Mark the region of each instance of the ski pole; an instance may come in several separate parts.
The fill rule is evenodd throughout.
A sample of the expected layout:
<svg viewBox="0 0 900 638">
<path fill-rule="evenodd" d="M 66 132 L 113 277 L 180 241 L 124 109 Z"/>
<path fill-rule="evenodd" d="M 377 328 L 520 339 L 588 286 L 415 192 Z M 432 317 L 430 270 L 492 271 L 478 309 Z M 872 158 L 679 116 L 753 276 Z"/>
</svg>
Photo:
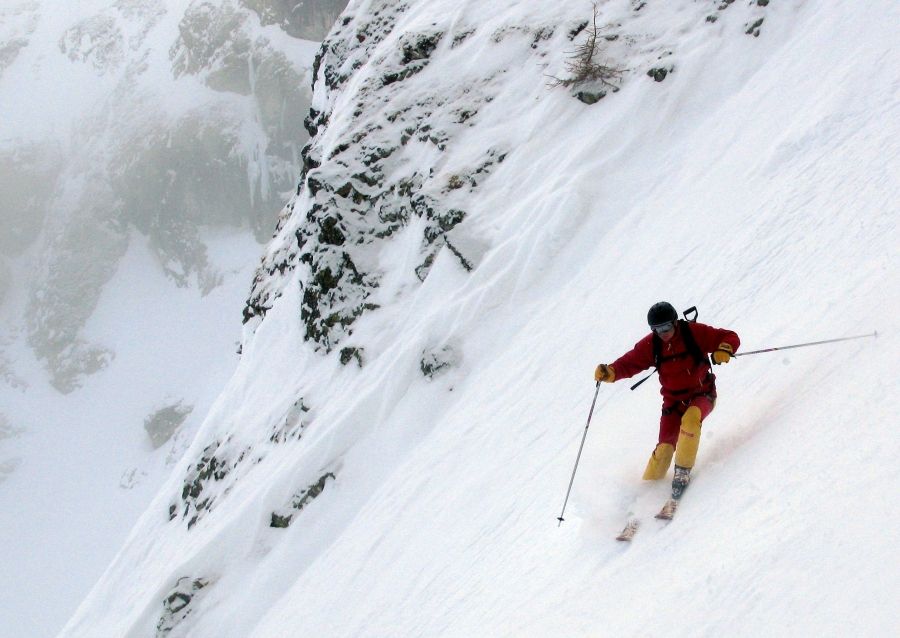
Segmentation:
<svg viewBox="0 0 900 638">
<path fill-rule="evenodd" d="M 785 346 L 775 347 L 762 349 L 746 352 L 742 352 L 733 354 L 734 357 L 743 356 L 789 349 L 837 342 L 875 337 L 877 338 L 878 334 L 876 330 L 872 333 L 861 335 L 831 339 Z"/>
<path fill-rule="evenodd" d="M 601 382 L 599 380 L 596 384 L 596 389 L 588 416 L 586 425 L 575 463 L 562 509 L 559 517 L 556 518 L 559 520 L 558 528 L 564 520 L 564 514 L 574 480 L 574 479 L 586 439 L 587 434 L 596 402 L 599 392 Z"/>
<path fill-rule="evenodd" d="M 809 346 L 819 345 L 844 341 L 875 337 L 876 339 L 878 335 L 877 331 L 873 331 L 873 333 L 818 341 L 784 346 L 761 349 L 747 352 L 734 353 L 732 357 L 746 356 L 756 354 Z M 658 369 L 654 369 L 649 375 L 643 378 L 629 388 L 634 390 L 656 373 Z"/>
</svg>

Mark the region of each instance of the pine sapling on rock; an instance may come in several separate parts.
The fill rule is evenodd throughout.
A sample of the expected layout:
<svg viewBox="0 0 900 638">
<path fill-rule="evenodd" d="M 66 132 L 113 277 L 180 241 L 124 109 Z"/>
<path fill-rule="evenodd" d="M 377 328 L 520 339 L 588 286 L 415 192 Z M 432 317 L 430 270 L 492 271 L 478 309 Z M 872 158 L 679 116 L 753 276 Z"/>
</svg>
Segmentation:
<svg viewBox="0 0 900 638">
<path fill-rule="evenodd" d="M 607 95 L 607 88 L 615 92 L 620 89 L 613 81 L 620 79 L 623 71 L 619 68 L 598 62 L 597 57 L 602 53 L 599 41 L 601 37 L 602 28 L 597 25 L 598 7 L 596 2 L 593 6 L 593 17 L 591 25 L 585 29 L 586 35 L 586 40 L 573 51 L 565 65 L 570 77 L 564 78 L 553 77 L 549 87 L 584 87 L 574 95 L 581 101 L 587 104 L 593 104 Z"/>
</svg>

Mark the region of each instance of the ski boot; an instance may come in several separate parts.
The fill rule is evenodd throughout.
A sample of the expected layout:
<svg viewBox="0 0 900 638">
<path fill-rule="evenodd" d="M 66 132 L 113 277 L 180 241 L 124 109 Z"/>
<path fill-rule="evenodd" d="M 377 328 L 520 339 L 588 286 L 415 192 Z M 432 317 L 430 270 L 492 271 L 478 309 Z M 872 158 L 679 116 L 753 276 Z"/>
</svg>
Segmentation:
<svg viewBox="0 0 900 638">
<path fill-rule="evenodd" d="M 683 467 L 676 464 L 674 470 L 674 477 L 672 483 L 672 499 L 677 501 L 681 498 L 685 490 L 688 486 L 690 482 L 690 476 L 691 468 Z"/>
<path fill-rule="evenodd" d="M 668 520 L 672 519 L 678 507 L 681 498 L 690 481 L 690 474 L 691 468 L 681 466 L 676 463 L 674 478 L 673 477 L 671 498 L 667 500 L 662 509 L 656 516 L 657 519 Z"/>
</svg>

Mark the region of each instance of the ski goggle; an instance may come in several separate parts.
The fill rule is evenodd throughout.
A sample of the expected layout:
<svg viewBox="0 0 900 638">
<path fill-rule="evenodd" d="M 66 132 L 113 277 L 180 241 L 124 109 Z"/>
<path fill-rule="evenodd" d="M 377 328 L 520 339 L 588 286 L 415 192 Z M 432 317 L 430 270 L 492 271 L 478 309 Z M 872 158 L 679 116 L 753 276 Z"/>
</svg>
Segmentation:
<svg viewBox="0 0 900 638">
<path fill-rule="evenodd" d="M 651 326 L 654 333 L 659 334 L 666 333 L 674 329 L 675 325 L 674 321 L 671 321 Z"/>
</svg>

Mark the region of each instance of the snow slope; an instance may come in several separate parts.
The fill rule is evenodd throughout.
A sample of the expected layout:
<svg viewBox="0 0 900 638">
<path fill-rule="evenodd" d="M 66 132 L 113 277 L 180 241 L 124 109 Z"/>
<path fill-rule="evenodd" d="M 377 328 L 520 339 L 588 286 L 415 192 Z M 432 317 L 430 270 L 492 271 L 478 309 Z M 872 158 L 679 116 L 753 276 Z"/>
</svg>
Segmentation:
<svg viewBox="0 0 900 638">
<path fill-rule="evenodd" d="M 85 331 L 90 337 L 102 337 L 118 354 L 110 367 L 93 376 L 81 390 L 63 397 L 50 385 L 30 350 L 20 341 L 7 350 L 23 385 L 4 388 L 0 396 L 11 436 L 0 436 L 0 463 L 9 464 L 10 473 L 0 472 L 0 503 L 4 522 L 0 531 L 4 569 L 1 574 L 3 625 L 0 636 L 54 636 L 96 581 L 187 447 L 214 399 L 235 368 L 240 332 L 236 321 L 222 321 L 223 316 L 237 316 L 240 300 L 260 247 L 248 233 L 223 233 L 210 242 L 211 261 L 222 275 L 222 284 L 204 298 L 194 288 L 178 289 L 162 274 L 145 240 L 137 237 L 107 286 Z M 169 440 L 155 447 L 143 426 L 154 412 L 173 405 L 192 408 Z"/>
<path fill-rule="evenodd" d="M 326 43 L 312 105 L 322 115 L 300 194 L 286 210 L 253 290 L 241 361 L 184 457 L 62 636 L 355 636 L 890 635 L 898 624 L 896 457 L 898 280 L 898 55 L 893 39 L 900 12 L 895 2 L 776 2 L 765 6 L 692 1 L 600 3 L 600 19 L 615 36 L 606 53 L 624 72 L 620 90 L 587 107 L 564 88 L 549 89 L 546 75 L 562 75 L 576 25 L 591 16 L 585 2 L 352 2 Z M 878 331 L 879 338 L 741 358 L 718 371 L 720 401 L 704 430 L 694 482 L 676 519 L 666 527 L 651 519 L 667 489 L 639 478 L 655 440 L 659 401 L 648 384 L 632 394 L 625 383 L 602 387 L 564 525 L 556 522 L 590 406 L 595 363 L 612 360 L 643 336 L 645 309 L 659 299 L 700 307 L 700 320 L 737 330 L 745 350 Z M 366 198 L 374 194 L 356 182 L 367 136 L 400 136 L 417 112 L 431 129 L 373 163 L 378 202 L 388 202 L 389 185 L 419 169 L 426 175 L 409 186 L 434 204 L 404 217 L 364 215 L 335 194 L 343 176 Z M 630 510 L 647 520 L 630 547 L 612 541 Z M 506 154 L 480 177 L 486 149 Z M 345 276 L 346 288 L 329 289 L 320 273 Z M 428 63 L 399 79 L 389 75 L 416 63 L 417 50 Z M 645 75 L 662 63 L 670 72 L 661 84 Z M 470 99 L 478 106 L 474 117 L 457 118 Z"/>
</svg>

